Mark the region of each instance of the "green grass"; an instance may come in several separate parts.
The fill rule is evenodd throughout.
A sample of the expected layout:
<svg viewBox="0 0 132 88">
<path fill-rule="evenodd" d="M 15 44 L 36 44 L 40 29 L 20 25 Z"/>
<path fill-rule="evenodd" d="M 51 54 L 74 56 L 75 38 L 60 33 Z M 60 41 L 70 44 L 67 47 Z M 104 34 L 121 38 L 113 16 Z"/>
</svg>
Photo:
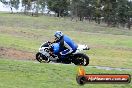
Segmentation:
<svg viewBox="0 0 132 88">
<path fill-rule="evenodd" d="M 27 62 L 19 61 L 10 60 L 0 59 L 0 88 L 78 88 L 82 87 L 83 88 L 89 88 L 87 87 L 94 88 L 115 88 L 113 87 L 120 88 L 130 88 L 132 87 L 131 83 L 129 84 L 87 84 L 83 86 L 78 85 L 76 82 L 76 76 L 78 67 L 73 65 L 65 65 L 59 64 L 61 65 L 53 64 L 39 64 L 35 63 L 32 61 Z M 105 70 L 105 71 L 100 69 L 100 70 L 95 68 L 89 67 L 85 67 L 86 73 L 89 74 L 101 74 L 99 73 L 108 74 L 124 74 L 128 73 L 132 75 L 132 72 L 130 71 L 113 71 Z"/>
<path fill-rule="evenodd" d="M 39 43 L 34 41 L 28 40 L 30 39 L 25 39 L 17 37 L 9 36 L 11 35 L 0 34 L 0 38 L 1 42 L 0 41 L 0 46 L 1 46 L 5 45 L 3 46 L 13 47 L 17 49 L 20 49 L 28 51 L 33 51 L 38 48 L 37 45 L 41 44 Z"/>
<path fill-rule="evenodd" d="M 100 26 L 92 22 L 91 23 L 84 21 L 85 22 L 80 22 L 70 21 L 70 19 L 64 18 L 51 17 L 45 16 L 36 17 L 26 16 L 15 14 L 0 13 L 0 18 L 1 18 L 0 20 L 1 26 L 12 27 L 28 28 L 33 29 L 38 29 L 55 30 L 72 31 L 80 31 L 96 33 L 110 34 L 121 35 L 127 35 L 131 36 L 132 35 L 132 31 L 125 30 L 114 28 L 109 28 L 105 26 Z"/>
</svg>

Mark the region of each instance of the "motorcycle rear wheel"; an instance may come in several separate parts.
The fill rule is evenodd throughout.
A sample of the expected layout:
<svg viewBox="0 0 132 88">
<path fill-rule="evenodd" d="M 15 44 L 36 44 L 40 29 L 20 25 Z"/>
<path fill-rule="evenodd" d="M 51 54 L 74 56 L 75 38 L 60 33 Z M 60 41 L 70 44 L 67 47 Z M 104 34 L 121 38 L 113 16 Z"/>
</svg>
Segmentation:
<svg viewBox="0 0 132 88">
<path fill-rule="evenodd" d="M 78 65 L 87 66 L 89 63 L 89 58 L 86 54 L 80 53 L 78 53 L 74 55 L 74 59 L 73 63 L 76 65 Z"/>
</svg>

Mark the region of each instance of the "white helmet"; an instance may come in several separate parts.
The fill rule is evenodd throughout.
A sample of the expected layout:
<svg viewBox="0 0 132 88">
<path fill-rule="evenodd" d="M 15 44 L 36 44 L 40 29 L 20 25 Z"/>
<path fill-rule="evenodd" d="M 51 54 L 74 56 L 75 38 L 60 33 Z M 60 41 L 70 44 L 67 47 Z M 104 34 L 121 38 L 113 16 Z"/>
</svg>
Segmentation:
<svg viewBox="0 0 132 88">
<path fill-rule="evenodd" d="M 56 31 L 54 35 L 57 40 L 59 40 L 63 35 L 64 34 L 60 31 Z"/>
</svg>

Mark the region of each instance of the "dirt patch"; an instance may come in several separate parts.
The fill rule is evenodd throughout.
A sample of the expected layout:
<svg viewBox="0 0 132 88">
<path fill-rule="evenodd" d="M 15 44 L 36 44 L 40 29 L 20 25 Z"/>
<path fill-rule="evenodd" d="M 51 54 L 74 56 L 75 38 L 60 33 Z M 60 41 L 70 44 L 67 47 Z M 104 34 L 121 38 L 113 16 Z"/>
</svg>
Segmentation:
<svg viewBox="0 0 132 88">
<path fill-rule="evenodd" d="M 12 59 L 16 59 L 25 60 L 35 60 L 35 54 L 30 52 L 19 50 L 11 48 L 0 47 L 0 57 Z"/>
</svg>

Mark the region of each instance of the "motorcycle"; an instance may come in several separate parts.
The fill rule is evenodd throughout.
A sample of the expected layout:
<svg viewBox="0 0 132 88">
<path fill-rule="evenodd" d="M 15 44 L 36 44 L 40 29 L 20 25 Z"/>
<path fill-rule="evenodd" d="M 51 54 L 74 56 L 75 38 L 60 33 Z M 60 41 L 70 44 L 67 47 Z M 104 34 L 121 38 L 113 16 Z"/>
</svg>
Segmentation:
<svg viewBox="0 0 132 88">
<path fill-rule="evenodd" d="M 78 47 L 76 51 L 70 54 L 69 54 L 62 58 L 60 55 L 56 54 L 57 52 L 58 54 L 59 50 L 57 50 L 59 46 L 58 43 L 52 43 L 48 41 L 44 43 L 40 46 L 38 53 L 36 55 L 36 60 L 40 62 L 41 63 L 49 63 L 51 61 L 57 63 L 61 63 L 68 64 L 75 63 L 73 64 L 78 65 L 87 66 L 89 63 L 89 58 L 86 54 L 82 53 L 79 53 L 84 50 L 89 50 L 90 48 L 86 46 L 88 45 L 78 45 Z M 53 46 L 55 47 L 52 47 Z M 53 53 L 54 52 L 56 53 Z"/>
</svg>

